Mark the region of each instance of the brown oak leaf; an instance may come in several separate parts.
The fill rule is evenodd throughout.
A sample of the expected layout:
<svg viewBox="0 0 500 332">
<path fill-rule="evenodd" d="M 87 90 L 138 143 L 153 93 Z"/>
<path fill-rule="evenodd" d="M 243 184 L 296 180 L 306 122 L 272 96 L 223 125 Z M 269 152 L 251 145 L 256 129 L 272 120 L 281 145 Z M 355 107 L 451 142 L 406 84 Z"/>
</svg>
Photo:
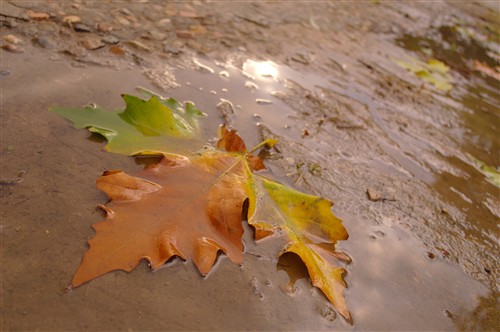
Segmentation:
<svg viewBox="0 0 500 332">
<path fill-rule="evenodd" d="M 107 215 L 105 220 L 92 226 L 97 233 L 89 242 L 90 246 L 72 280 L 72 286 L 76 287 L 97 277 L 114 270 L 132 271 L 142 259 L 148 260 L 152 269 L 158 269 L 173 256 L 178 256 L 184 259 L 191 259 L 203 275 L 208 274 L 215 262 L 219 251 L 223 251 L 231 261 L 238 264 L 242 263 L 242 207 L 246 196 L 242 183 L 248 178 L 242 156 L 234 155 L 224 152 L 211 151 L 192 158 L 177 156 L 165 156 L 159 164 L 150 166 L 132 176 L 119 171 L 107 171 L 97 181 L 97 186 L 110 197 L 111 202 L 101 207 Z"/>
</svg>

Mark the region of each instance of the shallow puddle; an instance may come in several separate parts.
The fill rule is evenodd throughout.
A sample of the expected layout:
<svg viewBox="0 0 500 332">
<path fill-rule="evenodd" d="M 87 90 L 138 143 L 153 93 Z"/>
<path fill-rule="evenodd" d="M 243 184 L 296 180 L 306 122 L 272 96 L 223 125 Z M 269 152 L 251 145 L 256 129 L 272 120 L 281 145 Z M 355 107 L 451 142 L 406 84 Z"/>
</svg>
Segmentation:
<svg viewBox="0 0 500 332">
<path fill-rule="evenodd" d="M 494 248 L 498 230 L 490 210 L 479 203 L 487 192 L 495 201 L 496 190 L 483 182 L 482 175 L 461 158 L 451 160 L 466 176 L 453 176 L 432 168 L 414 155 L 431 150 L 422 142 L 391 128 L 390 114 L 360 89 L 339 80 L 328 80 L 316 75 L 304 74 L 268 61 L 247 61 L 242 68 L 199 58 L 194 60 L 194 69 L 177 69 L 172 72 L 178 86 L 162 92 L 137 68 L 122 70 L 90 66 L 72 67 L 65 61 L 53 61 L 40 54 L 23 55 L 2 53 L 2 70 L 8 69 L 10 74 L 2 78 L 2 178 L 14 178 L 23 171 L 22 181 L 11 186 L 2 186 L 2 324 L 12 330 L 324 330 L 452 330 L 482 305 L 479 298 L 488 298 L 488 288 L 465 273 L 432 246 L 436 241 L 425 232 L 432 226 L 422 225 L 420 215 L 409 221 L 393 211 L 413 203 L 407 198 L 398 202 L 369 202 L 365 196 L 365 187 L 358 187 L 357 168 L 364 165 L 373 172 L 363 185 L 382 182 L 385 178 L 373 174 L 380 172 L 401 182 L 422 181 L 459 209 L 471 211 L 465 215 L 478 217 L 460 222 L 463 227 L 473 226 L 462 235 L 478 237 L 482 247 Z M 300 278 L 290 287 L 287 272 L 278 267 L 278 258 L 268 254 L 276 247 L 268 239 L 254 245 L 251 228 L 246 227 L 244 238 L 246 251 L 244 263 L 240 268 L 222 257 L 207 278 L 201 278 L 192 263 L 175 260 L 153 274 L 144 263 L 131 273 L 113 272 L 69 292 L 64 292 L 87 247 L 86 240 L 94 235 L 90 225 L 104 218 L 95 206 L 106 201 L 106 196 L 95 188 L 95 179 L 106 169 L 136 170 L 142 167 L 140 160 L 103 152 L 102 145 L 86 139 L 89 135 L 86 131 L 73 129 L 69 122 L 47 111 L 51 105 L 78 106 L 93 103 L 111 109 L 124 106 L 119 94 L 126 93 L 136 94 L 137 85 L 177 99 L 192 101 L 209 116 L 203 126 L 206 139 L 214 138 L 218 125 L 225 121 L 238 130 L 250 147 L 261 141 L 260 123 L 283 140 L 284 158 L 269 158 L 271 175 L 305 190 L 315 190 L 337 202 L 334 210 L 349 231 L 350 239 L 337 245 L 354 260 L 348 267 L 346 300 L 355 321 L 351 327 L 335 311 L 318 289 L 311 287 L 307 278 Z M 337 121 L 334 114 L 316 114 L 309 104 L 301 105 L 293 100 L 328 100 L 328 94 L 347 97 L 359 104 L 366 114 L 361 117 L 344 109 L 342 122 Z M 353 145 L 341 145 L 342 141 L 354 136 L 362 146 L 365 133 L 380 135 L 378 148 L 384 155 L 371 154 Z M 296 161 L 287 157 L 288 148 L 311 152 L 296 155 Z M 335 178 L 338 187 L 325 189 L 329 177 Z M 456 240 L 455 235 L 446 235 L 444 226 L 436 236 Z M 298 174 L 289 173 L 279 162 L 288 163 Z M 324 140 L 325 131 L 335 139 Z M 490 242 L 483 244 L 484 234 L 489 236 Z M 481 184 L 467 186 L 470 180 Z"/>
</svg>

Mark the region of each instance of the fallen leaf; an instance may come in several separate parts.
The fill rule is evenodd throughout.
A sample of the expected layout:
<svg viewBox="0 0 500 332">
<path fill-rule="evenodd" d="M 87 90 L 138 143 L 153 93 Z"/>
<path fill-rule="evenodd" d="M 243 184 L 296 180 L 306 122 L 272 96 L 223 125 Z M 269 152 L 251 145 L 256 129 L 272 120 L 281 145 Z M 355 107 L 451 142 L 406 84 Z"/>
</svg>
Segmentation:
<svg viewBox="0 0 500 332">
<path fill-rule="evenodd" d="M 266 169 L 262 159 L 257 156 L 253 156 L 251 152 L 248 152 L 245 144 L 243 140 L 237 133 L 236 130 L 232 130 L 228 129 L 225 125 L 221 125 L 219 129 L 218 136 L 219 134 L 219 139 L 217 143 L 217 147 L 226 151 L 231 152 L 235 152 L 245 154 L 246 160 L 251 170 L 259 170 Z M 274 146 L 277 142 L 274 140 L 267 140 L 262 143 L 270 147 Z"/>
<path fill-rule="evenodd" d="M 475 165 L 485 176 L 487 181 L 499 188 L 500 188 L 500 170 L 497 168 L 490 166 L 486 164 L 482 161 L 469 154 L 467 154 L 470 159 L 472 160 Z"/>
<path fill-rule="evenodd" d="M 424 62 L 412 57 L 408 57 L 408 61 L 398 60 L 392 60 L 397 64 L 402 67 L 408 70 L 420 78 L 432 84 L 437 88 L 444 91 L 449 91 L 452 87 L 451 82 L 450 84 L 451 79 L 448 74 L 449 68 L 446 64 L 436 59 L 429 59 L 427 63 Z"/>
<path fill-rule="evenodd" d="M 97 186 L 110 197 L 111 203 L 101 207 L 107 212 L 106 220 L 93 226 L 96 232 L 95 237 L 89 241 L 90 248 L 86 253 L 81 264 L 73 278 L 72 285 L 76 287 L 94 278 L 114 270 L 130 271 L 143 259 L 148 259 L 152 269 L 157 269 L 175 255 L 185 259 L 191 259 L 203 275 L 208 274 L 216 260 L 218 251 L 223 251 L 231 261 L 238 264 L 242 263 L 242 208 L 246 195 L 243 187 L 246 177 L 244 158 L 223 152 L 212 151 L 190 159 L 183 157 L 166 157 L 157 165 L 147 167 L 133 177 L 120 171 L 105 172 L 97 181 Z"/>
<path fill-rule="evenodd" d="M 336 241 L 348 239 L 348 235 L 340 220 L 335 217 L 331 210 L 333 203 L 320 197 L 305 194 L 253 173 L 264 167 L 261 159 L 251 154 L 265 145 L 272 146 L 277 142 L 271 139 L 264 141 L 249 151 L 237 132 L 221 126 L 217 146 L 225 151 L 207 149 L 191 158 L 170 154 L 179 137 L 192 137 L 195 118 L 189 117 L 203 114 L 192 105 L 183 110 L 174 99 L 165 100 L 142 88 L 144 94 L 151 96 L 149 102 L 124 94 L 127 107 L 123 113 L 113 113 L 94 108 L 76 109 L 55 108 L 51 110 L 72 120 L 78 128 L 86 127 L 107 137 L 109 150 L 124 153 L 123 146 L 134 145 L 126 154 L 143 153 L 162 145 L 161 152 L 168 154 L 158 164 L 149 166 L 134 175 L 128 175 L 120 171 L 107 171 L 96 181 L 97 187 L 108 195 L 111 202 L 100 206 L 106 213 L 106 220 L 93 225 L 96 235 L 88 242 L 90 246 L 72 280 L 72 286 L 77 287 L 97 277 L 115 270 L 132 271 L 143 258 L 149 261 L 151 269 L 157 269 L 174 256 L 193 261 L 202 275 L 206 275 L 211 271 L 220 250 L 233 262 L 241 265 L 243 259 L 242 228 L 243 203 L 248 199 L 248 221 L 255 229 L 255 239 L 259 240 L 272 234 L 278 234 L 287 241 L 280 255 L 288 252 L 297 254 L 305 264 L 313 285 L 319 288 L 350 323 L 351 319 L 343 293 L 346 286 L 343 277 L 345 270 L 342 266 L 351 259 L 334 248 Z M 159 142 L 144 139 L 163 136 Z"/>
<path fill-rule="evenodd" d="M 497 80 L 500 80 L 500 66 L 499 68 L 498 66 L 494 69 L 490 67 L 486 64 L 477 60 L 474 60 L 473 66 L 474 70 L 478 71 L 484 74 Z"/>
<path fill-rule="evenodd" d="M 104 148 L 108 151 L 127 155 L 146 154 L 162 154 L 177 153 L 202 148 L 202 142 L 197 138 L 198 118 L 204 115 L 192 103 L 186 102 L 184 106 L 172 98 L 166 100 L 155 95 L 146 101 L 130 95 L 123 95 L 126 105 L 124 112 L 115 111 L 111 112 L 98 107 L 74 108 L 51 107 L 52 111 L 73 122 L 75 128 L 86 128 L 90 131 L 102 135 L 107 139 L 108 143 Z"/>
<path fill-rule="evenodd" d="M 348 321 L 352 321 L 343 293 L 346 285 L 342 278 L 346 271 L 338 260 L 344 256 L 335 252 L 333 247 L 337 240 L 347 240 L 348 234 L 340 221 L 331 212 L 332 203 L 320 197 L 305 194 L 283 185 L 253 174 L 245 189 L 249 198 L 248 223 L 255 227 L 255 236 L 257 241 L 277 232 L 288 241 L 280 255 L 289 252 L 297 254 L 305 264 L 313 285 L 321 289 L 330 301 Z"/>
</svg>

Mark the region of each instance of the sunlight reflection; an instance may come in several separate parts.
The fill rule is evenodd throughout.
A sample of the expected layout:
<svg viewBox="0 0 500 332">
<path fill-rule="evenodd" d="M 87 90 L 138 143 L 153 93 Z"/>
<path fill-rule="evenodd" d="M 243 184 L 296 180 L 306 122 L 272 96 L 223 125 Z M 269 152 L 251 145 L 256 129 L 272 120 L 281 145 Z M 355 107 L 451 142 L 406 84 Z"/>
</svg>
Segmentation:
<svg viewBox="0 0 500 332">
<path fill-rule="evenodd" d="M 278 78 L 279 71 L 277 64 L 271 61 L 261 61 L 247 60 L 243 65 L 243 71 L 252 77 L 270 77 L 275 79 Z"/>
</svg>

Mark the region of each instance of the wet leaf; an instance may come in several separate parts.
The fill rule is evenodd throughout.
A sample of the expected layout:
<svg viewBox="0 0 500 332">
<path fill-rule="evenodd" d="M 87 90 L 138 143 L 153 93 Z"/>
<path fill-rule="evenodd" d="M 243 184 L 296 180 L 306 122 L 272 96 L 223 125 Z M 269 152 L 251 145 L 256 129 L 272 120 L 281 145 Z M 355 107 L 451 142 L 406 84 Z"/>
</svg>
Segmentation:
<svg viewBox="0 0 500 332">
<path fill-rule="evenodd" d="M 475 165 L 485 176 L 487 180 L 487 181 L 500 188 L 500 172 L 497 168 L 490 166 L 486 165 L 485 163 L 469 154 L 468 153 L 469 158 L 473 161 Z"/>
<path fill-rule="evenodd" d="M 187 103 L 185 111 L 174 99 L 164 100 L 144 88 L 142 93 L 151 97 L 146 101 L 124 94 L 127 107 L 122 113 L 110 112 L 97 108 L 72 109 L 56 108 L 51 110 L 73 121 L 77 128 L 87 127 L 90 131 L 99 133 L 108 139 L 107 149 L 114 152 L 132 154 L 159 151 L 166 155 L 160 162 L 132 175 L 114 170 L 105 172 L 97 181 L 97 187 L 109 196 L 111 202 L 100 206 L 106 213 L 106 219 L 92 226 L 97 234 L 88 242 L 90 246 L 72 280 L 72 286 L 77 287 L 97 277 L 115 270 L 131 271 L 145 258 L 153 269 L 157 269 L 174 256 L 193 261 L 202 275 L 211 272 L 219 251 L 224 252 L 233 263 L 242 264 L 242 224 L 243 203 L 247 198 L 249 203 L 248 216 L 249 223 L 254 226 L 257 240 L 276 232 L 285 237 L 287 244 L 280 255 L 289 252 L 297 254 L 305 264 L 314 286 L 320 288 L 346 319 L 351 320 L 343 294 L 346 285 L 342 278 L 345 272 L 342 263 L 350 258 L 334 249 L 336 241 L 347 239 L 348 235 L 341 222 L 331 212 L 332 203 L 322 198 L 305 194 L 252 173 L 265 167 L 262 160 L 251 153 L 265 145 L 273 146 L 277 141 L 267 139 L 248 152 L 244 142 L 235 131 L 221 125 L 217 147 L 224 150 L 207 150 L 190 158 L 172 154 L 179 139 L 192 139 L 198 118 L 203 113 Z"/>
<path fill-rule="evenodd" d="M 223 251 L 231 261 L 238 264 L 242 263 L 242 206 L 246 196 L 243 186 L 247 176 L 244 158 L 229 153 L 212 151 L 190 159 L 178 156 L 165 157 L 158 165 L 150 166 L 132 176 L 119 171 L 109 171 L 97 180 L 97 186 L 109 196 L 112 201 L 105 206 L 101 206 L 107 213 L 106 220 L 94 225 L 96 236 L 89 241 L 90 248 L 86 253 L 72 281 L 72 285 L 76 287 L 94 278 L 114 270 L 132 271 L 142 259 L 148 259 L 152 269 L 157 269 L 174 256 L 192 260 L 203 275 L 208 274 L 216 260 L 218 251 Z"/>
<path fill-rule="evenodd" d="M 184 106 L 172 98 L 164 99 L 157 96 L 152 96 L 146 101 L 130 95 L 123 95 L 126 105 L 124 112 L 117 111 L 107 111 L 99 107 L 74 108 L 52 107 L 52 111 L 73 122 L 75 128 L 86 128 L 90 131 L 102 135 L 107 139 L 108 143 L 104 148 L 108 151 L 128 155 L 178 153 L 201 148 L 202 143 L 197 136 L 198 132 L 198 119 L 204 114 L 190 102 L 186 102 Z"/>
<path fill-rule="evenodd" d="M 477 60 L 474 60 L 473 65 L 474 70 L 478 71 L 484 74 L 497 80 L 500 80 L 500 67 L 495 67 L 495 69 L 494 69 L 490 67 L 486 64 Z"/>
<path fill-rule="evenodd" d="M 450 84 L 451 79 L 448 74 L 449 68 L 447 65 L 440 61 L 435 59 L 430 59 L 427 63 L 412 57 L 409 57 L 408 61 L 398 60 L 394 60 L 395 63 L 404 68 L 410 71 L 417 76 L 422 79 L 432 84 L 437 88 L 444 91 L 449 91 L 452 87 L 451 82 Z"/>
<path fill-rule="evenodd" d="M 340 220 L 335 217 L 331 211 L 332 203 L 320 197 L 305 194 L 273 181 L 261 177 L 257 175 L 252 175 L 246 187 L 249 199 L 248 222 L 255 227 L 255 236 L 257 241 L 276 232 L 288 241 L 280 255 L 289 252 L 297 254 L 305 264 L 313 285 L 321 289 L 327 297 L 347 320 L 352 321 L 343 293 L 346 285 L 342 278 L 346 271 L 339 260 L 348 259 L 345 254 L 335 252 L 334 245 L 338 240 L 347 240 L 348 234 Z"/>
</svg>

